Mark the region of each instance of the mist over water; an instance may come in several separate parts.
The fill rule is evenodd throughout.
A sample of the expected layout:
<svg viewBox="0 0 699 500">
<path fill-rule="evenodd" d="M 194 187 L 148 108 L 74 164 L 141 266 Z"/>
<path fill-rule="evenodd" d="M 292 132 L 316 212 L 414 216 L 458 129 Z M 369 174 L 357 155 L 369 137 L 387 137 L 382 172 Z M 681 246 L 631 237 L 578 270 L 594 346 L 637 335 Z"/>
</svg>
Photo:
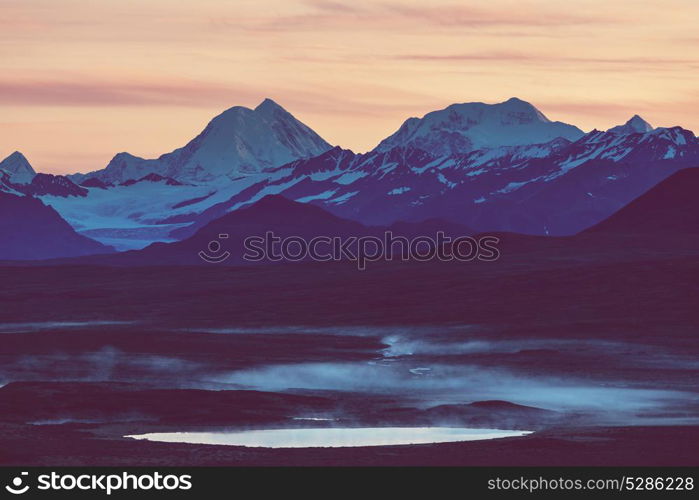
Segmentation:
<svg viewBox="0 0 699 500">
<path fill-rule="evenodd" d="M 275 392 L 326 391 L 385 396 L 405 401 L 418 408 L 429 408 L 441 405 L 461 405 L 479 401 L 498 400 L 560 412 L 592 413 L 608 420 L 637 422 L 643 414 L 658 419 L 689 418 L 678 409 L 699 407 L 699 396 L 690 376 L 699 368 L 699 360 L 688 354 L 633 342 L 568 338 L 516 337 L 476 325 L 402 327 L 396 326 L 309 327 L 289 325 L 259 328 L 234 327 L 228 328 L 169 329 L 168 333 L 197 343 L 200 335 L 227 342 L 219 336 L 231 335 L 231 340 L 244 337 L 245 351 L 235 351 L 247 364 L 241 369 L 225 368 L 226 356 L 216 361 L 209 355 L 187 356 L 186 346 L 164 355 L 155 347 L 149 352 L 145 339 L 157 339 L 162 329 L 153 332 L 139 328 L 144 340 L 142 352 L 127 352 L 106 343 L 100 347 L 74 351 L 69 343 L 33 354 L 5 355 L 0 369 L 0 382 L 33 381 L 145 382 L 165 388 L 236 389 L 241 388 Z M 48 334 L 60 338 L 61 332 L 84 332 L 91 345 L 99 343 L 100 334 L 111 327 L 133 329 L 130 322 L 76 322 L 0 324 L 0 332 L 18 336 Z M 275 341 L 305 337 L 305 341 L 328 355 L 320 359 L 308 360 L 292 352 L 283 352 L 275 358 L 269 355 L 270 335 L 275 335 Z M 358 360 L 334 360 L 333 356 L 344 353 L 340 339 L 367 338 L 366 352 L 358 351 Z"/>
<path fill-rule="evenodd" d="M 174 357 L 127 353 L 110 346 L 105 346 L 96 351 L 79 353 L 70 353 L 67 348 L 61 351 L 34 355 L 22 355 L 6 361 L 0 368 L 0 380 L 11 381 L 39 381 L 43 380 L 62 381 L 102 382 L 123 381 L 146 381 L 154 383 L 158 382 L 177 387 L 195 383 L 202 376 L 211 373 L 210 368 L 203 363 L 198 363 Z"/>
<path fill-rule="evenodd" d="M 503 400 L 525 405 L 555 410 L 590 410 L 619 413 L 625 413 L 651 409 L 697 397 L 680 391 L 647 389 L 626 387 L 622 385 L 598 384 L 570 378 L 546 377 L 537 376 L 527 377 L 501 369 L 483 369 L 471 366 L 435 365 L 429 367 L 416 367 L 403 363 L 377 363 L 370 364 L 348 363 L 314 363 L 274 366 L 235 372 L 218 381 L 266 391 L 283 391 L 293 389 L 334 390 L 396 395 L 421 400 L 428 405 L 465 403 L 486 400 Z"/>
<path fill-rule="evenodd" d="M 498 337 L 491 339 L 476 324 L 450 327 L 381 328 L 321 329 L 324 334 L 329 331 L 378 336 L 386 346 L 375 359 L 364 362 L 315 363 L 305 362 L 260 366 L 234 372 L 215 378 L 217 382 L 266 391 L 311 390 L 358 392 L 379 395 L 399 395 L 425 407 L 443 404 L 460 404 L 486 400 L 502 400 L 524 405 L 565 412 L 590 412 L 626 422 L 639 421 L 642 414 L 673 418 L 678 408 L 699 405 L 699 394 L 686 384 L 677 384 L 659 377 L 644 375 L 648 380 L 638 380 L 637 373 L 653 369 L 661 370 L 665 376 L 699 368 L 699 361 L 691 356 L 641 344 L 608 340 Z M 588 369 L 573 371 L 573 363 L 588 364 Z"/>
</svg>

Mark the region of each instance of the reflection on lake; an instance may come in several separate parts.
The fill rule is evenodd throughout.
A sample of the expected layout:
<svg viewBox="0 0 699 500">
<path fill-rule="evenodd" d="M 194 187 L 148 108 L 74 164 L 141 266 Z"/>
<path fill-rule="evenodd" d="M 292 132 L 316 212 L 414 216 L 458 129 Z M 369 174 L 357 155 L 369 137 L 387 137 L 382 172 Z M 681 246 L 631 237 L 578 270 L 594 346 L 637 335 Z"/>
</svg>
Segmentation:
<svg viewBox="0 0 699 500">
<path fill-rule="evenodd" d="M 470 441 L 523 436 L 531 433 L 528 431 L 467 428 L 434 427 L 378 427 L 374 428 L 339 428 L 271 429 L 263 430 L 207 432 L 179 432 L 155 433 L 127 436 L 131 438 L 165 442 L 275 448 L 345 447 L 380 446 L 437 443 Z"/>
</svg>

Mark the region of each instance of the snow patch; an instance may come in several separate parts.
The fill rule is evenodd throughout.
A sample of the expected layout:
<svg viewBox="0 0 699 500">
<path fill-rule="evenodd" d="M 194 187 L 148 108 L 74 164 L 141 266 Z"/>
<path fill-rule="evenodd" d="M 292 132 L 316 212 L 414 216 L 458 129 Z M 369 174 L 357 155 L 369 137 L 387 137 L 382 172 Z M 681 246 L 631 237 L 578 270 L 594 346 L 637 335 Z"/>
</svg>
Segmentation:
<svg viewBox="0 0 699 500">
<path fill-rule="evenodd" d="M 347 172 L 333 181 L 338 184 L 347 185 L 351 184 L 357 180 L 364 177 L 368 175 L 368 173 L 364 171 L 354 171 L 350 172 Z"/>
<path fill-rule="evenodd" d="M 317 200 L 325 200 L 331 198 L 335 194 L 337 190 L 328 190 L 321 193 L 300 198 L 296 199 L 297 202 L 305 203 L 310 201 Z"/>
<path fill-rule="evenodd" d="M 328 203 L 339 204 L 337 205 L 342 204 L 344 203 L 357 194 L 358 194 L 359 191 L 352 191 L 354 192 L 349 192 L 342 195 L 336 198 L 329 200 Z"/>
</svg>

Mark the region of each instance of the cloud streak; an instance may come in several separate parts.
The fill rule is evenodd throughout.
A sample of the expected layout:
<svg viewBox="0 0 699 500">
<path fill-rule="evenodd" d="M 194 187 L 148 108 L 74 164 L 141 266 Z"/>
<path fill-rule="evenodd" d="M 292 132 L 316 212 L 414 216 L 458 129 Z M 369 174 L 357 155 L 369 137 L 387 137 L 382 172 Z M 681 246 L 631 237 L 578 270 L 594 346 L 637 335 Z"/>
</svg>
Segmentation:
<svg viewBox="0 0 699 500">
<path fill-rule="evenodd" d="M 470 29 L 478 30 L 492 28 L 551 28 L 621 23 L 626 21 L 620 17 L 576 13 L 569 9 L 535 8 L 502 9 L 495 6 L 490 8 L 478 7 L 455 3 L 443 5 L 399 2 L 366 2 L 362 4 L 325 0 L 309 0 L 304 3 L 310 8 L 307 12 L 287 14 L 246 17 L 228 17 L 211 20 L 218 27 L 237 28 L 251 33 L 286 32 L 302 31 L 321 32 L 332 30 L 379 30 L 387 32 L 403 31 L 407 33 L 439 30 Z M 546 36 L 546 32 L 540 32 L 537 36 Z"/>
<path fill-rule="evenodd" d="M 691 59 L 635 57 L 617 58 L 587 57 L 574 56 L 563 54 L 543 54 L 508 52 L 486 52 L 482 53 L 436 54 L 402 54 L 391 57 L 398 60 L 429 61 L 493 61 L 498 62 L 502 61 L 511 62 L 559 62 L 591 64 L 618 64 L 623 65 L 627 64 L 640 65 L 665 65 L 669 66 L 680 65 L 694 65 L 699 64 L 699 58 Z"/>
<path fill-rule="evenodd" d="M 0 81 L 0 104 L 8 106 L 78 106 L 82 107 L 103 106 L 197 106 L 217 104 L 239 100 L 246 100 L 258 93 L 248 89 L 234 88 L 200 82 L 172 83 L 154 82 L 137 83 L 128 81 L 120 82 L 90 81 L 72 81 L 40 79 L 36 80 L 18 80 L 6 79 Z"/>
<path fill-rule="evenodd" d="M 563 54 L 504 52 L 495 52 L 443 54 L 396 54 L 387 58 L 398 61 L 410 61 L 422 63 L 443 64 L 455 63 L 498 64 L 506 63 L 515 66 L 541 66 L 545 67 L 571 65 L 584 66 L 600 72 L 623 72 L 631 70 L 646 72 L 662 71 L 666 72 L 670 71 L 683 72 L 699 69 L 699 58 L 651 57 L 630 56 L 626 57 L 598 57 Z"/>
<path fill-rule="evenodd" d="M 553 9 L 549 6 L 546 10 L 534 8 L 511 9 L 474 7 L 458 4 L 430 6 L 425 4 L 412 6 L 399 3 L 384 4 L 385 11 L 396 15 L 400 18 L 441 26 L 479 27 L 486 26 L 515 26 L 538 27 L 567 26 L 594 24 L 602 22 L 620 22 L 616 19 L 586 14 L 579 14 L 566 10 Z"/>
</svg>

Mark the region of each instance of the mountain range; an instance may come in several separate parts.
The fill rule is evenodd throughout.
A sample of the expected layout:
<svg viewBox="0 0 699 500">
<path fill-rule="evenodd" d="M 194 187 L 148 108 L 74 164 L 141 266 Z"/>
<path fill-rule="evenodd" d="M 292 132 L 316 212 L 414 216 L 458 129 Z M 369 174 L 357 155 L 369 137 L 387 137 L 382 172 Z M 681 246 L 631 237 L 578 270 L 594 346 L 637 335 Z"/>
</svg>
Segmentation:
<svg viewBox="0 0 699 500">
<path fill-rule="evenodd" d="M 596 225 L 680 169 L 699 165 L 699 141 L 693 133 L 680 127 L 655 128 L 637 115 L 623 124 L 605 131 L 595 130 L 585 133 L 573 125 L 551 121 L 530 103 L 514 98 L 498 104 L 463 103 L 406 120 L 395 133 L 380 142 L 374 150 L 360 154 L 331 145 L 269 98 L 254 109 L 232 107 L 213 119 L 197 137 L 181 148 L 152 160 L 119 152 L 103 170 L 67 176 L 38 175 L 21 153 L 15 152 L 0 163 L 0 193 L 40 198 L 82 235 L 123 251 L 144 248 L 155 242 L 170 243 L 187 239 L 222 217 L 274 195 L 317 206 L 339 218 L 354 221 L 363 226 L 389 227 L 399 222 L 415 224 L 430 219 L 467 228 L 473 232 L 498 231 L 558 236 L 575 234 Z M 20 213 L 15 223 L 22 224 Z"/>
</svg>

